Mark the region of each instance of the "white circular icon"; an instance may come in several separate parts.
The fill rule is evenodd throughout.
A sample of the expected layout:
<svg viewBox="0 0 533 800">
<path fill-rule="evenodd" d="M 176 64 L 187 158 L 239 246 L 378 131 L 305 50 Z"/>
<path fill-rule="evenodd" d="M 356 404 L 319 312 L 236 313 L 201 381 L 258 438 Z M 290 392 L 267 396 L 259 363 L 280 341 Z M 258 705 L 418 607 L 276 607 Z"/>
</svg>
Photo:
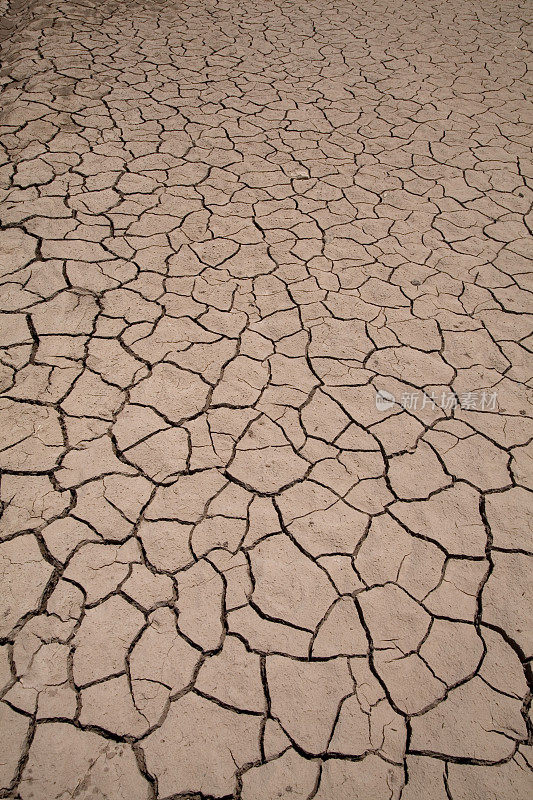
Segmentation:
<svg viewBox="0 0 533 800">
<path fill-rule="evenodd" d="M 380 389 L 377 393 L 375 401 L 376 403 L 376 408 L 380 411 L 385 411 L 389 409 L 394 405 L 395 401 L 395 396 L 385 390 Z"/>
</svg>

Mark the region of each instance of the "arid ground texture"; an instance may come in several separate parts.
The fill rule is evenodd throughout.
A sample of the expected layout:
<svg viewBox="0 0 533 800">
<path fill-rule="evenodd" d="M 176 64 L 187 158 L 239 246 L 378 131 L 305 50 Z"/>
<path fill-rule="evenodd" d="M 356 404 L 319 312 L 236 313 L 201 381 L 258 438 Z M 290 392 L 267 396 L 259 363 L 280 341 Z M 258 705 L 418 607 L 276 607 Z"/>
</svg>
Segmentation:
<svg viewBox="0 0 533 800">
<path fill-rule="evenodd" d="M 532 347 L 533 118 L 528 68 L 531 4 L 515 0 L 0 0 L 2 48 L 0 138 L 0 774 L 2 799 L 23 800 L 529 800 L 533 794 L 530 698 L 531 619 Z"/>
</svg>

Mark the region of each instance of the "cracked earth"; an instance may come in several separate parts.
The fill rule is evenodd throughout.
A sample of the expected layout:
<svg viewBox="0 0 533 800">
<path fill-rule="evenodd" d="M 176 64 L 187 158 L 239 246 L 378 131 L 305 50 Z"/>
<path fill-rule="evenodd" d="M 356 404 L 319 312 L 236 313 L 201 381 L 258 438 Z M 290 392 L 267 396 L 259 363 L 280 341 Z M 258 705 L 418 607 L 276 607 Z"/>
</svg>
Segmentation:
<svg viewBox="0 0 533 800">
<path fill-rule="evenodd" d="M 3 109 L 0 119 L 1 428 L 0 796 L 20 800 L 208 800 L 527 800 L 533 791 L 528 679 L 531 653 L 531 407 L 531 108 L 527 102 L 527 10 L 525 2 L 454 0 L 153 0 L 149 2 L 4 0 L 1 26 Z"/>
</svg>

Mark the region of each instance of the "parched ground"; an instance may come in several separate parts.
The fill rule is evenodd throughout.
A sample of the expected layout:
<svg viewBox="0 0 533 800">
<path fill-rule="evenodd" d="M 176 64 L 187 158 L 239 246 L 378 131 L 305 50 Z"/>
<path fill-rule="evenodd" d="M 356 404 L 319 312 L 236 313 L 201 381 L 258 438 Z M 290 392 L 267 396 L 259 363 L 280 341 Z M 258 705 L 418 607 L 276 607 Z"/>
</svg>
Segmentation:
<svg viewBox="0 0 533 800">
<path fill-rule="evenodd" d="M 527 3 L 501 0 L 51 0 L 4 0 L 0 177 L 0 367 L 1 483 L 0 602 L 0 797 L 22 800 L 528 800 L 532 795 L 528 672 L 532 647 L 531 598 L 531 377 L 532 135 L 527 76 Z"/>
</svg>

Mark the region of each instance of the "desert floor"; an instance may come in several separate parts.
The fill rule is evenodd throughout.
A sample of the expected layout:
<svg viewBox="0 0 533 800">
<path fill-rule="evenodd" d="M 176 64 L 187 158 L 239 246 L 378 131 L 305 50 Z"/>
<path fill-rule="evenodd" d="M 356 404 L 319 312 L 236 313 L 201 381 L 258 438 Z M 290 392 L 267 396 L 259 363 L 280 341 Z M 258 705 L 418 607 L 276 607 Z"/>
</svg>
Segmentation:
<svg viewBox="0 0 533 800">
<path fill-rule="evenodd" d="M 0 0 L 2 48 L 0 138 L 0 502 L 0 779 L 0 797 L 27 800 L 528 800 L 533 793 L 528 682 L 531 651 L 531 396 L 532 116 L 527 68 L 527 3 L 519 1 L 429 0 Z"/>
</svg>

